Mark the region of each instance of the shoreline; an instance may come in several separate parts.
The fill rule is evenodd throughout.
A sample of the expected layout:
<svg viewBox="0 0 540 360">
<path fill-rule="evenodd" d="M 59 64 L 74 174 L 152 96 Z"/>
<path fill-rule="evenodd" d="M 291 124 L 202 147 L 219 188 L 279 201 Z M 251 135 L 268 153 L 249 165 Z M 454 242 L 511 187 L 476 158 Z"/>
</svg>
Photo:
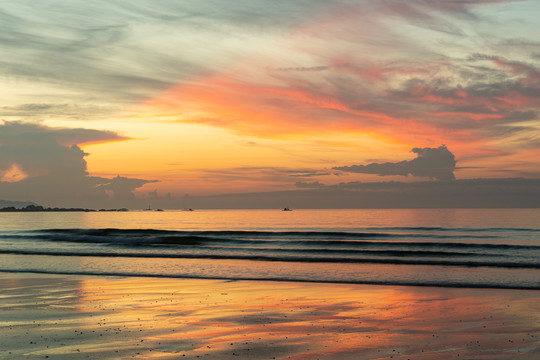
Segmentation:
<svg viewBox="0 0 540 360">
<path fill-rule="evenodd" d="M 318 359 L 441 359 L 457 358 L 494 359 L 528 359 L 540 356 L 540 292 L 533 290 L 450 288 L 274 281 L 229 280 L 81 275 L 70 275 L 0 272 L 0 320 L 0 358 L 20 359 L 114 359 L 123 358 L 188 359 Z"/>
<path fill-rule="evenodd" d="M 91 277 L 112 277 L 154 279 L 185 280 L 201 280 L 234 282 L 239 281 L 281 283 L 315 284 L 326 285 L 347 285 L 370 286 L 401 287 L 410 287 L 442 289 L 498 290 L 537 291 L 540 298 L 540 287 L 534 286 L 506 286 L 483 284 L 473 284 L 473 285 L 457 283 L 441 283 L 437 284 L 429 283 L 424 284 L 403 282 L 399 283 L 395 282 L 359 281 L 354 281 L 294 279 L 266 278 L 247 277 L 243 278 L 238 277 L 233 278 L 214 276 L 205 277 L 201 276 L 177 275 L 155 274 L 148 274 L 140 273 L 136 274 L 117 272 L 109 272 L 105 273 L 93 272 L 79 272 L 75 273 L 40 270 L 19 270 L 13 271 L 0 269 L 0 277 L 4 274 L 20 274 L 24 275 L 29 274 L 58 276 Z"/>
</svg>

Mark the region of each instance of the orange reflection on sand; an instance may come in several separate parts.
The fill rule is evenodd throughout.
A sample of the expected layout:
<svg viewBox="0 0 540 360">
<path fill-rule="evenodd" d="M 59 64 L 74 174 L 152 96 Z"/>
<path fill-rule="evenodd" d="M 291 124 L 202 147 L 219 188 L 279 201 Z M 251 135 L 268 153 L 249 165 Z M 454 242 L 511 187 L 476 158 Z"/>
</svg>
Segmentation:
<svg viewBox="0 0 540 360">
<path fill-rule="evenodd" d="M 172 359 L 177 358 L 229 358 L 354 359 L 386 358 L 445 359 L 458 356 L 501 359 L 528 349 L 540 349 L 539 336 L 540 305 L 535 300 L 536 292 L 510 292 L 506 295 L 501 290 L 474 290 L 301 283 L 137 278 L 125 279 L 88 278 L 80 282 L 79 311 L 95 314 L 87 319 L 87 326 L 107 334 L 107 343 L 121 343 L 124 355 L 136 350 L 142 358 Z"/>
</svg>

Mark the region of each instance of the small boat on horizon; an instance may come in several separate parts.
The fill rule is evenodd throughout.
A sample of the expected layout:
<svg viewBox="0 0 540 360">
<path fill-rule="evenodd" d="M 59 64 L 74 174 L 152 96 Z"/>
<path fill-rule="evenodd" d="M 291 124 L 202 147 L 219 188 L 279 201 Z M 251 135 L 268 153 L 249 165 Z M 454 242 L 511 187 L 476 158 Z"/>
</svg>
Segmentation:
<svg viewBox="0 0 540 360">
<path fill-rule="evenodd" d="M 287 207 L 286 207 L 281 210 L 283 211 L 291 211 L 293 210 Z"/>
</svg>

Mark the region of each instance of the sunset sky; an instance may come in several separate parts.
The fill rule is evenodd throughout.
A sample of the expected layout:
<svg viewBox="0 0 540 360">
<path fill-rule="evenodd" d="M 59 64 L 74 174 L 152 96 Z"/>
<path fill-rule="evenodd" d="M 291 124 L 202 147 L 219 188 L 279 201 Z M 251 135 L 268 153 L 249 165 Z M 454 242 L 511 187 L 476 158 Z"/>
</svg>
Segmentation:
<svg viewBox="0 0 540 360">
<path fill-rule="evenodd" d="M 310 191 L 362 184 L 428 182 L 501 181 L 511 188 L 519 177 L 532 182 L 540 179 L 540 24 L 540 2 L 536 0 L 370 0 L 197 1 L 105 0 L 0 1 L 0 199 L 36 201 L 48 205 L 81 205 L 94 198 L 96 204 L 135 204 L 136 199 L 172 201 L 190 196 L 286 191 Z"/>
</svg>

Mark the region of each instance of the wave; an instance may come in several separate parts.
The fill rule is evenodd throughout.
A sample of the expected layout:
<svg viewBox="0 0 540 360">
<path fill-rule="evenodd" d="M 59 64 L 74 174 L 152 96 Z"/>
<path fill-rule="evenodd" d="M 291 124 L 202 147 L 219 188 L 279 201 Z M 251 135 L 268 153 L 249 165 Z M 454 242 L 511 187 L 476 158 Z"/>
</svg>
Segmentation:
<svg viewBox="0 0 540 360">
<path fill-rule="evenodd" d="M 465 252 L 470 252 L 478 255 L 482 251 L 493 253 L 497 251 L 519 252 L 540 251 L 540 246 L 528 243 L 504 243 L 506 237 L 490 235 L 450 234 L 445 235 L 435 234 L 369 232 L 303 231 L 178 231 L 147 229 L 108 229 L 53 229 L 18 232 L 8 231 L 0 232 L 0 240 L 10 241 L 13 246 L 18 241 L 29 241 L 59 243 L 93 244 L 117 247 L 140 248 L 153 248 L 180 249 L 194 247 L 200 248 L 221 246 L 230 248 L 234 246 L 271 247 L 278 249 L 311 249 L 306 251 L 317 252 L 316 248 L 323 248 L 328 252 L 338 253 L 344 249 L 355 251 L 373 249 L 380 251 L 400 251 L 393 256 L 400 256 L 408 254 L 420 256 L 422 251 L 430 251 L 430 256 L 434 251 L 447 252 L 439 255 L 453 256 L 452 251 L 460 251 L 462 256 L 466 256 Z M 431 230 L 440 228 L 419 228 Z"/>
<path fill-rule="evenodd" d="M 316 263 L 353 263 L 360 264 L 364 263 L 402 265 L 427 265 L 448 266 L 471 267 L 521 268 L 540 269 L 540 263 L 536 262 L 517 262 L 458 260 L 410 258 L 399 259 L 395 258 L 343 257 L 337 257 L 315 256 L 307 257 L 280 255 L 227 254 L 194 254 L 184 253 L 180 254 L 156 253 L 130 253 L 108 252 L 90 252 L 78 251 L 74 252 L 64 251 L 8 250 L 0 250 L 0 254 L 21 255 L 66 256 L 81 257 L 119 257 L 131 258 L 194 259 L 239 260 L 283 262 Z"/>
<path fill-rule="evenodd" d="M 540 285 L 530 284 L 471 282 L 448 281 L 444 282 L 436 281 L 427 281 L 393 280 L 389 281 L 379 280 L 341 280 L 335 279 L 331 280 L 319 279 L 315 280 L 302 278 L 282 276 L 283 277 L 267 277 L 263 278 L 250 276 L 205 276 L 182 274 L 161 274 L 140 272 L 136 273 L 119 271 L 66 271 L 35 269 L 19 270 L 21 269 L 0 269 L 0 272 L 19 273 L 29 273 L 59 275 L 96 276 L 140 277 L 163 278 L 186 279 L 216 280 L 239 281 L 269 281 L 290 282 L 313 283 L 347 284 L 370 285 L 414 286 L 423 287 L 465 288 L 478 289 L 501 289 L 524 290 L 540 290 Z"/>
<path fill-rule="evenodd" d="M 434 239 L 444 240 L 457 238 L 464 239 L 495 239 L 501 237 L 496 235 L 481 235 L 463 234 L 457 235 L 437 234 L 401 233 L 377 232 L 346 232 L 304 231 L 176 231 L 145 229 L 51 229 L 23 232 L 1 232 L 0 238 L 37 240 L 46 241 L 81 243 L 104 243 L 134 245 L 200 245 L 210 242 L 243 242 L 257 240 L 278 241 L 286 240 L 292 245 L 296 239 L 298 245 L 310 245 L 310 241 L 318 241 L 311 243 L 319 245 L 325 240 L 331 240 L 332 245 L 348 244 L 353 240 L 359 241 L 383 239 L 383 238 L 395 240 L 416 238 L 433 240 Z M 378 245 L 385 243 L 377 241 Z M 347 243 L 339 241 L 348 241 Z"/>
<path fill-rule="evenodd" d="M 516 228 L 489 228 L 490 233 L 480 235 L 456 232 L 456 228 L 422 227 L 402 227 L 369 232 L 319 231 L 253 231 L 231 230 L 205 231 L 184 231 L 145 229 L 53 229 L 22 231 L 0 231 L 0 254 L 89 257 L 168 258 L 265 261 L 270 262 L 325 263 L 358 263 L 455 266 L 468 267 L 518 268 L 540 269 L 540 244 L 534 228 L 528 233 L 520 234 L 518 243 L 510 241 L 511 235 L 503 232 L 510 229 L 513 234 Z M 496 236 L 490 232 L 498 229 L 501 233 Z M 454 232 L 441 234 L 449 229 Z"/>
<path fill-rule="evenodd" d="M 58 229 L 36 230 L 27 232 L 19 235 L 12 233 L 11 236 L 32 236 L 41 237 L 49 235 L 53 241 L 55 236 L 69 236 L 74 238 L 87 236 L 103 238 L 134 238 L 141 237 L 145 238 L 156 237 L 170 237 L 174 236 L 187 237 L 214 238 L 255 238 L 259 239 L 270 238 L 279 238 L 296 239 L 300 238 L 315 239 L 358 239 L 381 238 L 423 237 L 438 238 L 449 238 L 457 236 L 452 234 L 414 233 L 406 232 L 396 233 L 387 230 L 406 229 L 411 230 L 419 228 L 384 228 L 385 232 L 376 232 L 372 231 L 360 232 L 332 231 L 249 231 L 245 230 L 187 231 L 163 230 L 149 229 L 122 229 L 109 228 L 105 229 Z M 486 235 L 476 235 L 465 233 L 460 235 L 469 238 L 496 238 L 501 236 L 492 234 Z"/>
<path fill-rule="evenodd" d="M 226 235 L 235 234 L 262 234 L 275 233 L 292 234 L 296 233 L 313 234 L 351 234 L 355 232 L 343 231 L 313 231 L 295 230 L 291 231 L 285 230 L 280 231 L 250 230 L 208 230 L 186 231 L 155 229 L 145 229 L 133 228 L 129 229 L 111 228 L 88 229 L 76 228 L 61 228 L 53 229 L 48 229 L 32 230 L 38 232 L 62 232 L 85 233 L 108 233 L 112 232 L 127 233 L 165 233 L 188 232 L 207 234 L 222 234 Z M 496 232 L 505 231 L 528 232 L 540 232 L 540 227 L 531 228 L 515 227 L 428 227 L 424 226 L 402 227 L 378 227 L 372 226 L 361 229 L 371 232 L 375 230 L 380 231 L 440 231 L 444 232 L 451 231 L 474 232 L 488 232 L 492 231 Z"/>
<path fill-rule="evenodd" d="M 4 261 L 0 265 L 0 271 L 34 272 L 89 275 L 144 276 L 239 280 L 308 281 L 313 282 L 432 286 L 518 288 L 540 290 L 540 284 L 537 280 L 540 273 L 540 255 L 539 228 L 372 227 L 371 227 L 347 231 L 275 230 L 197 230 L 121 229 L 112 228 L 92 229 L 54 229 L 19 231 L 0 231 L 0 255 Z"/>
<path fill-rule="evenodd" d="M 526 228 L 504 227 L 484 227 L 480 228 L 472 227 L 369 227 L 366 229 L 377 230 L 393 230 L 416 231 L 440 231 L 445 232 L 449 231 L 472 232 L 540 232 L 540 228 Z"/>
</svg>

